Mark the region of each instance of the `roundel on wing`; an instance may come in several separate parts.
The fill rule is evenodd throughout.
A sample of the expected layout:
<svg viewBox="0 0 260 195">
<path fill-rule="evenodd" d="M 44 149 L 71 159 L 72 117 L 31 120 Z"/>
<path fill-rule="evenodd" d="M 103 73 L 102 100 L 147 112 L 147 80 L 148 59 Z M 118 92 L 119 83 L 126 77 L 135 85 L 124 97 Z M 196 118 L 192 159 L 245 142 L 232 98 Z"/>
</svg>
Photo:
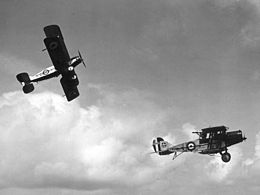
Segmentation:
<svg viewBox="0 0 260 195">
<path fill-rule="evenodd" d="M 52 50 L 56 49 L 58 47 L 58 43 L 53 41 L 53 43 L 52 41 L 49 45 L 49 48 Z"/>
</svg>

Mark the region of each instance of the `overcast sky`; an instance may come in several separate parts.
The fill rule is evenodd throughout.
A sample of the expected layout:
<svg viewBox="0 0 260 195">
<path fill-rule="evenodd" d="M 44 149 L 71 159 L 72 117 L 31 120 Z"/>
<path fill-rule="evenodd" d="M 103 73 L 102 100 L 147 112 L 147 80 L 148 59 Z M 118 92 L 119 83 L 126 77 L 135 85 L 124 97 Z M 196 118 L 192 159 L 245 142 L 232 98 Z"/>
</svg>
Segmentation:
<svg viewBox="0 0 260 195">
<path fill-rule="evenodd" d="M 65 0 L 0 0 L 0 72 L 1 76 L 0 97 L 0 195 L 9 194 L 50 194 L 74 195 L 129 194 L 214 194 L 259 194 L 260 188 L 260 15 L 260 1 L 256 0 L 79 0 L 72 1 Z M 47 52 L 42 52 L 44 35 L 43 27 L 52 24 L 58 24 L 62 31 L 66 44 L 71 56 L 76 56 L 78 48 L 86 60 L 87 69 L 79 65 L 76 70 L 80 81 L 79 89 L 80 97 L 68 103 L 64 97 L 58 78 L 39 83 L 32 94 L 24 95 L 14 75 L 26 71 L 32 75 L 52 64 Z M 197 138 L 191 135 L 192 131 L 216 125 L 226 125 L 232 130 L 242 129 L 248 140 L 229 149 L 232 156 L 231 162 L 224 164 L 219 157 L 188 153 L 184 154 L 173 161 L 171 156 L 148 155 L 152 150 L 151 142 L 155 137 L 160 136 L 175 144 Z"/>
</svg>

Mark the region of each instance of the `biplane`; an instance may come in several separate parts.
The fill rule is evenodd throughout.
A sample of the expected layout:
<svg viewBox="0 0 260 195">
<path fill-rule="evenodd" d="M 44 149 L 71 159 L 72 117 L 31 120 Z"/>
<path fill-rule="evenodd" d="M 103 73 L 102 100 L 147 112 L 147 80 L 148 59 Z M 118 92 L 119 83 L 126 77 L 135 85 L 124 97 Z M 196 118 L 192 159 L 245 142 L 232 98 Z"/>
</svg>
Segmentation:
<svg viewBox="0 0 260 195">
<path fill-rule="evenodd" d="M 227 152 L 229 146 L 242 142 L 247 139 L 242 134 L 242 130 L 232 131 L 227 131 L 229 127 L 223 126 L 217 126 L 215 127 L 211 127 L 202 129 L 198 132 L 191 132 L 198 135 L 199 139 L 182 143 L 177 145 L 173 145 L 166 141 L 162 137 L 158 137 L 154 139 L 152 144 L 154 151 L 154 153 L 158 153 L 160 155 L 168 155 L 174 153 L 173 160 L 178 156 L 185 152 L 191 152 L 203 154 L 213 155 L 219 153 L 221 156 L 223 162 L 229 162 L 231 159 L 231 154 Z"/>
<path fill-rule="evenodd" d="M 46 36 L 44 43 L 47 48 L 42 51 L 47 50 L 52 61 L 53 65 L 41 71 L 33 76 L 29 76 L 28 73 L 24 72 L 16 75 L 17 80 L 22 84 L 23 88 L 23 92 L 27 94 L 33 91 L 34 87 L 33 83 L 37 83 L 40 81 L 46 80 L 61 75 L 60 83 L 61 83 L 63 90 L 68 101 L 72 100 L 79 96 L 79 92 L 77 86 L 79 85 L 79 81 L 77 76 L 74 70 L 75 67 L 81 63 L 86 67 L 83 59 L 79 51 L 77 56 L 70 58 L 69 54 L 65 45 L 64 39 L 62 35 L 61 31 L 58 25 L 50 25 L 45 27 L 44 28 L 44 32 Z"/>
</svg>

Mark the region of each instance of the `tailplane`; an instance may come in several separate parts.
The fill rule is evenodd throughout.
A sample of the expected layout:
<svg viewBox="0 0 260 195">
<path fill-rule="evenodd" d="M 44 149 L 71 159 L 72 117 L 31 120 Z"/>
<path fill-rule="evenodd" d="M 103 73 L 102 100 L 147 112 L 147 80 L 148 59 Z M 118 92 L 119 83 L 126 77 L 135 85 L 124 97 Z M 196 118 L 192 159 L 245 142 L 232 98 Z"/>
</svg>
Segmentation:
<svg viewBox="0 0 260 195">
<path fill-rule="evenodd" d="M 24 73 L 21 73 L 17 75 L 16 76 L 17 80 L 22 84 L 23 88 L 22 88 L 24 93 L 26 94 L 32 92 L 34 90 L 34 86 L 31 82 L 30 75 L 29 77 L 28 73 L 22 72 Z"/>
<path fill-rule="evenodd" d="M 165 155 L 171 153 L 169 150 L 169 147 L 172 145 L 166 141 L 164 141 L 164 139 L 160 137 L 157 137 L 157 138 L 153 140 L 153 145 L 152 143 L 154 151 L 154 152 L 159 154 L 160 155 Z"/>
</svg>

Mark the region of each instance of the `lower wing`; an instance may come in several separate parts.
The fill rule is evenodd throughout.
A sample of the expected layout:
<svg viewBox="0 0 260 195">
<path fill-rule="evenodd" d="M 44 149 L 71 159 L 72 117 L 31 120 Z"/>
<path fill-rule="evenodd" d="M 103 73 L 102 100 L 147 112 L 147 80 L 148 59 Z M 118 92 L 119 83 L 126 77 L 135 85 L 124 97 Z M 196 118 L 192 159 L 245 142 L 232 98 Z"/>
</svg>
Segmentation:
<svg viewBox="0 0 260 195">
<path fill-rule="evenodd" d="M 77 87 L 78 83 L 78 80 L 73 81 L 69 81 L 65 78 L 67 77 L 62 77 L 60 81 L 61 84 L 64 91 L 66 97 L 68 101 L 70 101 L 78 97 L 79 96 L 79 92 Z"/>
</svg>

